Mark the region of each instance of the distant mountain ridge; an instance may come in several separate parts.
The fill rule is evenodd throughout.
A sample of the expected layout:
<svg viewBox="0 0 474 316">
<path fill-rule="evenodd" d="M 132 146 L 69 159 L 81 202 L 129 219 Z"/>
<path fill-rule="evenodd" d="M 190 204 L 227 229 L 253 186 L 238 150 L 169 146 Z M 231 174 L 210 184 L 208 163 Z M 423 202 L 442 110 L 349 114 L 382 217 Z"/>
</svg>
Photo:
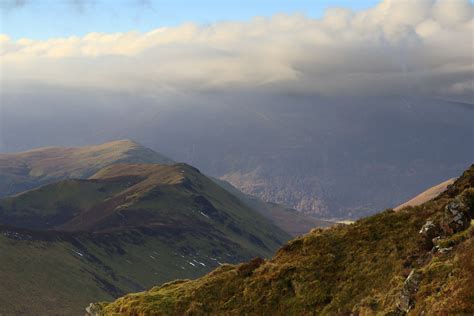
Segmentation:
<svg viewBox="0 0 474 316">
<path fill-rule="evenodd" d="M 131 140 L 121 140 L 93 146 L 64 148 L 60 147 L 50 147 L 40 148 L 18 153 L 0 154 L 0 197 L 18 193 L 41 185 L 68 178 L 87 178 L 102 168 L 115 163 L 148 163 L 171 164 L 172 160 Z"/>
<path fill-rule="evenodd" d="M 356 219 L 402 203 L 431 185 L 456 176 L 470 165 L 474 156 L 474 147 L 466 144 L 474 144 L 474 105 L 413 95 L 392 95 L 365 97 L 347 97 L 281 94 L 274 98 L 267 98 L 262 93 L 248 94 L 236 93 L 212 96 L 200 103 L 192 93 L 170 105 L 160 104 L 147 96 L 137 96 L 136 102 L 121 96 L 105 98 L 104 102 L 114 107 L 96 106 L 96 102 L 105 96 L 98 92 L 92 95 L 86 109 L 79 104 L 72 106 L 70 99 L 58 97 L 56 90 L 46 93 L 55 103 L 45 102 L 41 107 L 42 115 L 37 115 L 36 110 L 27 111 L 28 105 L 35 109 L 36 97 L 25 93 L 4 99 L 2 128 L 3 140 L 0 150 L 15 151 L 52 144 L 68 145 L 73 141 L 78 144 L 92 144 L 119 137 L 131 138 L 174 159 L 197 167 L 205 174 L 228 181 L 239 190 L 266 201 L 277 203 L 326 219 Z"/>
<path fill-rule="evenodd" d="M 254 210 L 250 209 L 237 198 L 200 173 L 197 169 L 185 164 L 164 165 L 152 164 L 115 164 L 101 170 L 87 180 L 70 179 L 51 184 L 0 200 L 0 218 L 1 224 L 28 229 L 73 232 L 110 232 L 147 227 L 154 228 L 175 227 L 192 229 L 196 226 L 206 226 L 209 222 L 222 228 L 221 234 L 235 235 L 229 240 L 247 239 L 249 243 L 255 242 L 261 249 L 256 251 L 270 254 L 272 249 L 288 237 L 283 231 L 272 225 Z M 274 231 L 276 235 L 266 235 L 262 232 Z"/>
<path fill-rule="evenodd" d="M 0 154 L 0 197 L 15 194 L 66 179 L 86 179 L 105 167 L 122 163 L 135 164 L 139 163 L 167 165 L 174 164 L 172 160 L 161 154 L 130 140 L 119 140 L 97 145 L 82 147 L 50 147 L 40 148 L 18 153 Z M 315 219 L 278 204 L 265 202 L 249 195 L 244 194 L 225 181 L 214 178 L 216 183 L 240 199 L 249 206 L 271 220 L 278 226 L 294 236 L 306 233 L 315 226 L 322 227 L 331 225 L 334 223 Z M 78 185 L 81 181 L 72 181 Z"/>
</svg>

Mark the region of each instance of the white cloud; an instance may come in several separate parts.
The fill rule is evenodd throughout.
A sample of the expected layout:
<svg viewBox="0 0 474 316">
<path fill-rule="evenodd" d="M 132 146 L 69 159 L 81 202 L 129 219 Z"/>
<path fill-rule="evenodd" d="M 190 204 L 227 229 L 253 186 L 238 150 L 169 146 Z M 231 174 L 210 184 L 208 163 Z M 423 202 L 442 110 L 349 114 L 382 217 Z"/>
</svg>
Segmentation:
<svg viewBox="0 0 474 316">
<path fill-rule="evenodd" d="M 352 95 L 410 93 L 452 96 L 461 95 L 473 97 L 473 5 L 467 0 L 432 0 L 403 1 L 386 0 L 370 10 L 355 12 L 340 8 L 329 9 L 322 19 L 312 19 L 302 15 L 277 15 L 270 18 L 257 17 L 247 22 L 225 22 L 202 26 L 190 23 L 175 27 L 157 29 L 147 33 L 132 32 L 111 34 L 93 33 L 80 37 L 61 38 L 38 41 L 28 39 L 12 40 L 5 35 L 0 36 L 0 50 L 4 84 L 32 82 L 47 84 L 137 91 L 231 89 L 275 89 L 327 95 Z"/>
</svg>

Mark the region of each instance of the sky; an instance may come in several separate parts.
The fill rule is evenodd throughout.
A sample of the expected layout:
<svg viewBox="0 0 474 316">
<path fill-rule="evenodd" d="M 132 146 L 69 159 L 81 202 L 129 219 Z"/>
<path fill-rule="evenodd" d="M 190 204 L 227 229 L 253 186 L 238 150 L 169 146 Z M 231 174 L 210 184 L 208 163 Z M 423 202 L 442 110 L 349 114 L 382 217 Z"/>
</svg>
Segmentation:
<svg viewBox="0 0 474 316">
<path fill-rule="evenodd" d="M 0 35 L 0 93 L 40 93 L 46 87 L 71 91 L 83 90 L 126 92 L 132 95 L 150 95 L 158 99 L 193 92 L 201 93 L 256 92 L 270 95 L 284 93 L 324 96 L 377 96 L 396 95 L 432 97 L 474 103 L 474 35 L 473 3 L 468 0 L 383 0 L 378 2 L 362 1 L 230 1 L 187 2 L 181 1 L 96 1 L 88 0 L 62 1 L 2 0 L 2 31 Z"/>
<path fill-rule="evenodd" d="M 14 39 L 27 38 L 40 40 L 55 37 L 66 37 L 74 35 L 84 35 L 91 32 L 124 32 L 133 30 L 142 32 L 146 32 L 162 26 L 174 26 L 187 22 L 206 24 L 222 21 L 245 21 L 257 16 L 271 16 L 278 13 L 303 13 L 308 16 L 315 18 L 322 17 L 326 8 L 339 6 L 359 10 L 366 9 L 377 4 L 378 0 L 360 0 L 356 1 L 344 0 L 305 0 L 253 0 L 227 1 L 212 0 L 205 1 L 173 0 L 43 0 L 0 0 L 2 12 L 1 33 L 7 34 Z"/>
</svg>

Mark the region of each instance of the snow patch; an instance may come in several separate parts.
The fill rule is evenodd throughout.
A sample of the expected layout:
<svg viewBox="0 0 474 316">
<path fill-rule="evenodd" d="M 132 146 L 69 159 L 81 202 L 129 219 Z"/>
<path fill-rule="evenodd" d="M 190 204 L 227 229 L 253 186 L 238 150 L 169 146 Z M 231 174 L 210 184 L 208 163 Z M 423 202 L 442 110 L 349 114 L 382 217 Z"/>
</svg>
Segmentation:
<svg viewBox="0 0 474 316">
<path fill-rule="evenodd" d="M 72 249 L 73 252 L 82 257 L 83 257 L 85 256 L 81 253 L 77 251 L 73 250 Z"/>
</svg>

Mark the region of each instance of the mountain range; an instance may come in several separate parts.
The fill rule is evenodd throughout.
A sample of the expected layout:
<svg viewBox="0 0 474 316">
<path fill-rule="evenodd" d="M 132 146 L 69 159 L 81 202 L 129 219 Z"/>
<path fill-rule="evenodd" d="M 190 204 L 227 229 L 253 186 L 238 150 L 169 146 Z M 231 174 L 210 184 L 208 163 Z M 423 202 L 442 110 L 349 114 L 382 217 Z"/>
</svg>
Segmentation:
<svg viewBox="0 0 474 316">
<path fill-rule="evenodd" d="M 0 267 L 0 314 L 81 314 L 90 301 L 102 301 L 88 306 L 88 314 L 194 314 L 198 315 L 257 314 L 270 311 L 278 315 L 315 313 L 325 315 L 355 313 L 367 315 L 415 313 L 461 313 L 472 310 L 473 302 L 469 300 L 470 276 L 474 263 L 469 255 L 472 251 L 474 194 L 474 165 L 457 179 L 447 181 L 430 189 L 399 207 L 346 225 L 318 228 L 287 243 L 271 258 L 277 249 L 293 236 L 317 226 L 330 226 L 334 223 L 316 220 L 288 207 L 263 201 L 240 191 L 227 182 L 206 176 L 193 166 L 175 162 L 133 141 L 124 140 L 76 149 L 53 147 L 0 155 L 1 186 L 9 189 L 0 200 Z"/>
<path fill-rule="evenodd" d="M 86 179 L 104 167 L 119 163 L 151 163 L 168 165 L 176 162 L 138 143 L 130 140 L 119 140 L 98 145 L 79 147 L 52 147 L 40 148 L 17 153 L 0 154 L 0 197 L 16 194 L 23 191 L 39 187 L 43 185 L 66 179 Z M 215 178 L 210 178 L 226 190 L 235 195 L 249 207 L 256 210 L 287 232 L 293 235 L 297 235 L 305 233 L 315 226 L 321 227 L 330 226 L 332 222 L 317 219 L 303 214 L 291 208 L 279 204 L 263 201 L 249 194 L 245 194 L 226 181 Z"/>
<path fill-rule="evenodd" d="M 81 306 L 94 297 L 111 298 L 125 292 L 138 290 L 179 277 L 196 277 L 225 262 L 239 262 L 257 255 L 270 256 L 289 236 L 255 211 L 247 207 L 235 197 L 204 176 L 196 169 L 184 164 L 165 165 L 149 164 L 116 164 L 99 171 L 87 180 L 67 179 L 0 200 L 0 221 L 2 225 L 0 243 L 2 249 L 0 277 L 2 281 L 0 300 L 0 313 L 77 314 Z M 57 301 L 54 308 L 41 305 L 42 301 Z M 21 304 L 19 299 L 26 300 L 28 304 Z"/>
<path fill-rule="evenodd" d="M 395 95 L 383 97 L 341 97 L 283 94 L 271 97 L 256 93 L 250 94 L 184 95 L 180 98 L 158 100 L 145 96 L 129 96 L 125 93 L 116 95 L 88 92 L 86 99 L 79 100 L 45 88 L 41 95 L 17 94 L 5 94 L 2 99 L 3 111 L 1 152 L 10 152 L 51 145 L 63 146 L 96 144 L 119 138 L 131 138 L 177 161 L 185 162 L 200 169 L 204 174 L 230 182 L 237 189 L 267 202 L 278 203 L 323 219 L 355 219 L 401 204 L 428 187 L 456 176 L 470 165 L 474 156 L 474 147 L 466 145 L 474 142 L 474 108 L 472 103 L 462 103 L 413 95 Z"/>
<path fill-rule="evenodd" d="M 0 203 L 0 280 L 0 314 L 80 314 L 84 304 L 95 299 L 112 299 L 131 291 L 143 290 L 155 284 L 179 278 L 195 278 L 224 263 L 236 263 L 258 256 L 268 257 L 293 234 L 306 232 L 316 225 L 326 226 L 333 223 L 316 220 L 280 205 L 267 203 L 243 193 L 221 180 L 209 178 L 190 165 L 175 162 L 133 141 L 123 140 L 95 146 L 76 148 L 42 148 L 19 153 L 0 155 L 0 185 L 2 189 Z"/>
</svg>

